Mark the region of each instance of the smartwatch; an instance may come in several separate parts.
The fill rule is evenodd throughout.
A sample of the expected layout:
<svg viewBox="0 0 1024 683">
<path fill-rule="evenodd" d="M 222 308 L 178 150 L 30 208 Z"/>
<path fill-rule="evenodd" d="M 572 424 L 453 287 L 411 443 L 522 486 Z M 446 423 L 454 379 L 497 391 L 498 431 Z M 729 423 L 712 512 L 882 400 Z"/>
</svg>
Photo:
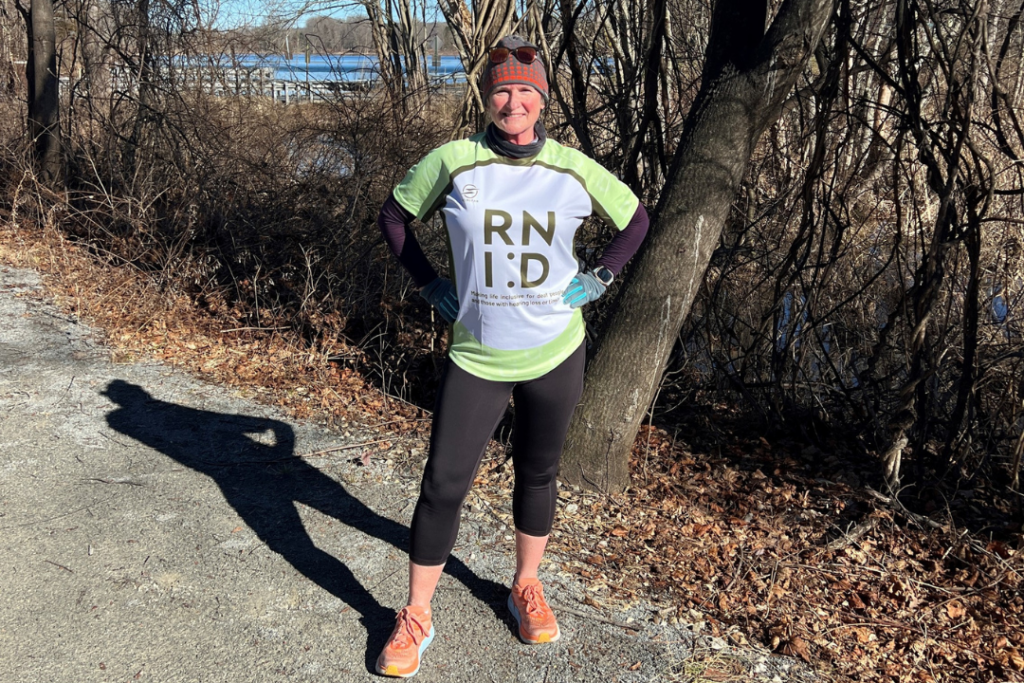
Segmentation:
<svg viewBox="0 0 1024 683">
<path fill-rule="evenodd" d="M 599 266 L 599 267 L 591 271 L 594 276 L 600 283 L 606 287 L 611 285 L 615 277 L 613 272 L 605 266 Z"/>
</svg>

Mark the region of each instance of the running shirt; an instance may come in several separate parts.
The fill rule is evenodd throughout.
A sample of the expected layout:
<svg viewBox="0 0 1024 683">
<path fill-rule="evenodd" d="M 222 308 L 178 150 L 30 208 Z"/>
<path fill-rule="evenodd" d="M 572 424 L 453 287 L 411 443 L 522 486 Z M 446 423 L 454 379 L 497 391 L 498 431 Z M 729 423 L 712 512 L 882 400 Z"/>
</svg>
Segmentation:
<svg viewBox="0 0 1024 683">
<path fill-rule="evenodd" d="M 496 154 L 486 146 L 484 132 L 465 140 L 453 141 L 431 152 L 409 172 L 392 194 L 398 203 L 422 221 L 439 212 L 447 233 L 452 277 L 460 304 L 449 353 L 453 362 L 471 374 L 491 381 L 526 381 L 547 374 L 574 352 L 585 336 L 581 311 L 562 303 L 562 293 L 579 270 L 572 246 L 575 233 L 585 218 L 595 214 L 620 231 L 627 226 L 640 202 L 627 186 L 585 154 L 549 139 L 535 157 L 514 159 Z"/>
</svg>

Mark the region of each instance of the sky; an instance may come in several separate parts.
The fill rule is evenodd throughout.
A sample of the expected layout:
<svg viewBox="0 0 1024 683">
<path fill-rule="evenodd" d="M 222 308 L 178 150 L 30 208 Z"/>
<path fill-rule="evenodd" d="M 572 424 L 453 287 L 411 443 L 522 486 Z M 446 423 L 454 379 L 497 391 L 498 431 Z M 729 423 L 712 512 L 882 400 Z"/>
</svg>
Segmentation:
<svg viewBox="0 0 1024 683">
<path fill-rule="evenodd" d="M 309 18 L 316 16 L 329 16 L 339 19 L 354 15 L 363 15 L 363 10 L 353 3 L 319 0 L 223 0 L 219 3 L 214 0 L 208 0 L 209 13 L 215 17 L 214 26 L 219 29 L 225 29 L 263 25 L 273 18 L 286 21 L 292 26 L 302 27 Z"/>
</svg>

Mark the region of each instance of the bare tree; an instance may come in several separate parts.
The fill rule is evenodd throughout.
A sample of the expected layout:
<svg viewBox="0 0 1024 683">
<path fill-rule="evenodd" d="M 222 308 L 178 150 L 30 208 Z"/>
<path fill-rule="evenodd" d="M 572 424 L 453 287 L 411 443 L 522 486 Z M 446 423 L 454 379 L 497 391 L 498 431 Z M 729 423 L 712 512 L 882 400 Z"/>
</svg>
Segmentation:
<svg viewBox="0 0 1024 683">
<path fill-rule="evenodd" d="M 1015 120 L 1020 47 L 1019 0 L 990 4 L 877 0 L 865 3 L 842 2 L 833 22 L 834 40 L 823 41 L 806 71 L 807 77 L 763 139 L 732 210 L 705 281 L 669 366 L 671 375 L 688 377 L 689 387 L 670 379 L 662 383 L 663 395 L 712 390 L 720 402 L 745 402 L 762 429 L 801 435 L 827 450 L 836 430 L 851 436 L 849 447 L 877 454 L 891 484 L 921 494 L 944 480 L 976 475 L 981 467 L 1008 468 L 1011 482 L 1020 467 L 1020 322 L 1014 312 L 1020 301 L 1020 223 L 1022 138 Z"/>
<path fill-rule="evenodd" d="M 767 31 L 768 2 L 754 0 L 720 0 L 715 4 L 701 89 L 689 114 L 670 177 L 663 191 L 652 232 L 629 281 L 625 283 L 610 324 L 591 363 L 580 407 L 570 428 L 563 472 L 568 481 L 609 491 L 618 491 L 628 484 L 628 460 L 639 426 L 656 392 L 677 335 L 691 307 L 750 158 L 763 131 L 776 118 L 806 62 L 819 43 L 833 8 L 832 0 L 785 0 Z"/>
<path fill-rule="evenodd" d="M 409 104 L 419 102 L 425 93 L 426 81 L 426 32 L 422 22 L 416 20 L 414 3 L 410 0 L 362 0 L 369 21 L 374 46 L 377 53 L 381 79 L 395 103 L 396 112 L 405 113 Z"/>
<path fill-rule="evenodd" d="M 24 19 L 28 36 L 28 58 L 26 68 L 28 91 L 28 134 L 34 148 L 35 157 L 41 177 L 45 182 L 54 182 L 59 178 L 61 165 L 59 119 L 59 78 L 57 64 L 56 35 L 53 0 L 32 0 L 28 8 L 16 0 L 17 9 Z"/>
<path fill-rule="evenodd" d="M 13 14 L 14 8 L 7 0 L 1 0 L 0 5 L 0 45 L 2 49 L 0 56 L 0 93 L 11 97 L 18 89 L 22 79 L 16 64 L 23 55 L 22 49 L 23 44 L 22 37 L 25 33 L 15 24 L 19 23 Z"/>
<path fill-rule="evenodd" d="M 484 108 L 477 85 L 484 66 L 487 50 L 501 37 L 509 33 L 513 24 L 516 6 L 514 0 L 473 0 L 471 8 L 464 0 L 439 0 L 439 5 L 449 27 L 467 76 L 467 88 L 459 118 L 454 128 L 456 135 L 468 127 L 477 128 Z"/>
</svg>

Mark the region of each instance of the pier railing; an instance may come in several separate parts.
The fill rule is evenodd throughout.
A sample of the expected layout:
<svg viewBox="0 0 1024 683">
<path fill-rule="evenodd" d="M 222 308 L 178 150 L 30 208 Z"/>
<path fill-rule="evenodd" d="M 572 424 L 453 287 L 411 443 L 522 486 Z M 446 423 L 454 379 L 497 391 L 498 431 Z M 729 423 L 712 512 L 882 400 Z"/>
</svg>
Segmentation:
<svg viewBox="0 0 1024 683">
<path fill-rule="evenodd" d="M 216 96 L 264 97 L 285 104 L 304 102 L 331 102 L 343 97 L 368 93 L 381 85 L 383 81 L 371 70 L 345 73 L 345 78 L 317 79 L 295 74 L 299 78 L 281 78 L 274 67 L 264 66 L 223 67 L 215 65 L 186 65 L 169 67 L 165 65 L 159 75 L 162 82 L 185 88 L 194 87 Z M 137 91 L 137 73 L 115 65 L 111 70 L 111 85 L 113 89 L 124 92 Z M 451 73 L 432 79 L 431 87 L 441 90 L 462 88 L 462 83 L 453 82 Z"/>
</svg>

